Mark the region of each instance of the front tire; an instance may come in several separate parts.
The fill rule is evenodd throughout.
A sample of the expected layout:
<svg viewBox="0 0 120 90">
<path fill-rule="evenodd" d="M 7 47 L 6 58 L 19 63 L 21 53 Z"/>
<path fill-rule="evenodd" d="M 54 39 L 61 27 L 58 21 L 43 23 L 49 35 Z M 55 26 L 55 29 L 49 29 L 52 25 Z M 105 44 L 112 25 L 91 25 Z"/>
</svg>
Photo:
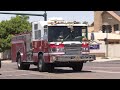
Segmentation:
<svg viewBox="0 0 120 90">
<path fill-rule="evenodd" d="M 22 57 L 18 56 L 17 65 L 19 70 L 29 70 L 30 64 L 25 64 L 21 62 L 21 58 Z"/>
<path fill-rule="evenodd" d="M 80 72 L 81 71 L 83 67 L 83 63 L 82 63 L 72 66 L 72 69 L 75 71 Z"/>
<path fill-rule="evenodd" d="M 38 68 L 39 72 L 43 72 L 47 71 L 47 67 L 44 61 L 43 56 L 41 53 L 38 58 Z"/>
<path fill-rule="evenodd" d="M 52 64 L 48 64 L 47 67 L 48 72 L 53 72 L 54 70 L 54 66 Z"/>
</svg>

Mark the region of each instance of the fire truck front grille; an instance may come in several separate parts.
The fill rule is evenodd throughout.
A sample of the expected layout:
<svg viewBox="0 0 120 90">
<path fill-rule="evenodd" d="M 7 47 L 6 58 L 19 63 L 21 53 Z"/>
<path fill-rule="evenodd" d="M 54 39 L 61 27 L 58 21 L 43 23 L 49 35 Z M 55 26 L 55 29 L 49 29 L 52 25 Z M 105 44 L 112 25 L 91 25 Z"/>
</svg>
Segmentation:
<svg viewBox="0 0 120 90">
<path fill-rule="evenodd" d="M 80 55 L 81 49 L 81 48 L 80 44 L 75 45 L 77 44 L 73 45 L 65 45 L 65 54 L 68 55 Z"/>
</svg>

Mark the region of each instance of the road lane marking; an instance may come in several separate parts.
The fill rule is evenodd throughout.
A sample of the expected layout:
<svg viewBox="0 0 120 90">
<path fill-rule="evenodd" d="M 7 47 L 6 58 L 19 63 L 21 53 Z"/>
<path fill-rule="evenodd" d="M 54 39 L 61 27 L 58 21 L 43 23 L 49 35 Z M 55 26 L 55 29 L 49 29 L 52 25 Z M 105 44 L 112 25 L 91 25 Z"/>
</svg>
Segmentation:
<svg viewBox="0 0 120 90">
<path fill-rule="evenodd" d="M 6 72 L 17 72 L 21 70 L 12 71 L 14 70 L 10 70 L 8 71 L 0 71 L 1 72 L 5 73 Z"/>
<path fill-rule="evenodd" d="M 93 68 L 120 68 L 120 67 L 90 67 Z"/>
<path fill-rule="evenodd" d="M 120 72 L 115 72 L 111 71 L 99 70 L 91 70 L 91 71 L 103 73 L 120 73 Z"/>
<path fill-rule="evenodd" d="M 13 75 L 8 75 L 0 76 L 0 78 L 1 78 L 5 77 L 3 78 L 7 77 L 6 78 L 10 77 L 14 77 L 19 78 L 19 76 L 23 76 L 36 75 L 43 76 L 49 78 L 53 77 L 56 78 L 61 78 L 61 75 L 60 77 L 59 77 L 55 75 L 53 75 L 42 73 L 28 73 L 30 74 L 25 74 Z M 66 78 L 64 77 L 63 77 L 62 78 Z M 40 79 L 42 79 L 41 77 Z"/>
<path fill-rule="evenodd" d="M 30 72 L 26 74 L 13 75 L 15 74 L 11 75 L 13 74 L 7 75 L 2 74 L 0 77 L 0 78 L 4 78 L 7 77 L 5 78 L 12 77 L 19 78 L 21 76 L 27 76 L 34 75 L 43 76 L 47 78 L 57 78 L 55 79 L 60 78 L 65 79 L 69 76 L 65 76 L 60 74 L 59 75 L 57 74 L 45 72 L 39 73 L 41 72 Z M 41 78 L 40 77 L 40 79 L 41 79 Z"/>
<path fill-rule="evenodd" d="M 20 76 L 26 76 L 30 74 L 21 74 L 19 75 L 8 75 L 0 76 L 0 78 L 5 77 L 9 77 Z"/>
</svg>

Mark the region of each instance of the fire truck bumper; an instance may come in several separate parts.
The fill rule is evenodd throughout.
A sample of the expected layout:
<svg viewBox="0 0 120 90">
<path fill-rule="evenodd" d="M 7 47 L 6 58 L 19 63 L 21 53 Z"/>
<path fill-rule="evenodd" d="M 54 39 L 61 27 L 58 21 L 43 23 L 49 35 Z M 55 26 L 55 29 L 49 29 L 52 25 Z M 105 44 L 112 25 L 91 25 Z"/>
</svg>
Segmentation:
<svg viewBox="0 0 120 90">
<path fill-rule="evenodd" d="M 96 56 L 94 55 L 78 55 L 80 56 L 76 55 L 66 55 L 54 56 L 55 55 L 51 56 L 50 62 L 52 63 L 55 62 L 79 62 L 83 61 L 83 62 L 96 60 Z"/>
</svg>

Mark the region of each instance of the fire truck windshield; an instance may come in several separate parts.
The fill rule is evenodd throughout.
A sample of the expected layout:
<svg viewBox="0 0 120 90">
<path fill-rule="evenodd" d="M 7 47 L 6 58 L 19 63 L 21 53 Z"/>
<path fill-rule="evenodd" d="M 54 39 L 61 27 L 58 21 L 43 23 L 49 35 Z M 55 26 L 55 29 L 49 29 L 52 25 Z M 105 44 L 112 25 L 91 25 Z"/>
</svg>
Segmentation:
<svg viewBox="0 0 120 90">
<path fill-rule="evenodd" d="M 86 38 L 87 32 L 87 27 L 82 28 L 84 27 L 82 26 L 73 26 L 73 28 L 69 28 L 66 26 L 48 26 L 48 41 L 50 42 L 65 41 L 81 41 L 83 36 L 85 36 Z"/>
</svg>

